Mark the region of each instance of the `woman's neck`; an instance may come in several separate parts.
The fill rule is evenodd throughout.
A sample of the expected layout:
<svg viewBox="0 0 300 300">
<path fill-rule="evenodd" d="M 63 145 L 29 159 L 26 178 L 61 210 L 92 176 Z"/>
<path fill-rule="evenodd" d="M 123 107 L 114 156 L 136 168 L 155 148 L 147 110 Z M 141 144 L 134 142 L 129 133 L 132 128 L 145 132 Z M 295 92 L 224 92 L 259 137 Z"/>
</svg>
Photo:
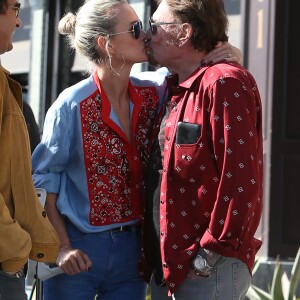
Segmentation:
<svg viewBox="0 0 300 300">
<path fill-rule="evenodd" d="M 102 86 L 111 104 L 117 105 L 121 105 L 122 102 L 125 101 L 127 102 L 128 98 L 128 87 L 130 70 L 123 70 L 118 74 L 117 74 L 113 71 L 110 69 L 100 69 L 100 68 L 96 71 Z"/>
<path fill-rule="evenodd" d="M 101 70 L 97 70 L 97 74 L 101 82 L 102 87 L 109 101 L 111 106 L 114 110 L 122 126 L 124 132 L 130 144 L 131 142 L 131 136 L 130 113 L 130 99 L 128 91 L 129 77 L 129 71 L 125 72 L 125 71 L 118 75 L 113 72 L 104 72 Z"/>
</svg>

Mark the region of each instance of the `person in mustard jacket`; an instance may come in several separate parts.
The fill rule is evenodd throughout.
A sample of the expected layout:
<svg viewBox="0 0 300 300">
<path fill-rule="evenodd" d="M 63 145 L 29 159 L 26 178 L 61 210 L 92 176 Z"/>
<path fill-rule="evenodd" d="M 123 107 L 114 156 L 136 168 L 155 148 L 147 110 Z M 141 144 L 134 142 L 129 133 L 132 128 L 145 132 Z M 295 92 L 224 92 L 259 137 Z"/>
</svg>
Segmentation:
<svg viewBox="0 0 300 300">
<path fill-rule="evenodd" d="M 22 95 L 20 85 L 9 77 L 9 73 L 0 64 L 0 299 L 26 300 L 25 287 L 26 266 L 28 258 L 38 261 L 49 262 L 55 262 L 58 253 L 59 243 L 57 235 L 39 201 L 32 181 L 31 170 L 30 144 L 26 124 L 22 112 Z M 12 49 L 11 37 L 16 27 L 21 27 L 21 21 L 18 16 L 21 4 L 13 0 L 0 0 L 0 55 Z"/>
</svg>

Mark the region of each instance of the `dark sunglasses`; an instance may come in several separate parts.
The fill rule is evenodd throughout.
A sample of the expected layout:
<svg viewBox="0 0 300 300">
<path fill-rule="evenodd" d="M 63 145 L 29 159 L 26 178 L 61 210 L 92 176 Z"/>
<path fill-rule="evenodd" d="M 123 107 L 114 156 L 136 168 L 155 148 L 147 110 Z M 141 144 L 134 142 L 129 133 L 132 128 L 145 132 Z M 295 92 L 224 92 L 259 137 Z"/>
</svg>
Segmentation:
<svg viewBox="0 0 300 300">
<path fill-rule="evenodd" d="M 17 3 L 13 6 L 10 6 L 12 10 L 14 10 L 16 17 L 17 19 L 19 16 L 19 15 L 21 7 L 21 3 Z"/>
<path fill-rule="evenodd" d="M 157 28 L 162 25 L 177 25 L 181 23 L 175 22 L 154 22 L 150 16 L 149 18 L 149 25 L 151 32 L 153 35 L 157 34 Z"/>
<path fill-rule="evenodd" d="M 134 38 L 137 39 L 139 38 L 141 29 L 142 29 L 142 22 L 140 21 L 135 21 L 132 26 L 132 30 L 121 32 L 110 34 L 109 35 L 111 36 L 121 34 L 128 33 L 132 33 Z"/>
</svg>

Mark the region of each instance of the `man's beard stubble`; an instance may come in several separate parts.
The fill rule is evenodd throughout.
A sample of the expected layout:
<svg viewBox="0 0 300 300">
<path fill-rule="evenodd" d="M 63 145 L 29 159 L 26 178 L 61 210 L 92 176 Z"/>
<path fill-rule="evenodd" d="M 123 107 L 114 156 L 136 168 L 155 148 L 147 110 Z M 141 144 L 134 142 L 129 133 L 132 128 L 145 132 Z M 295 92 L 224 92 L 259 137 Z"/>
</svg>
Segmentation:
<svg viewBox="0 0 300 300">
<path fill-rule="evenodd" d="M 150 39 L 146 42 L 148 59 L 149 64 L 156 68 L 160 66 L 162 65 L 154 58 L 153 51 L 151 47 L 150 46 L 151 39 Z M 170 47 L 174 47 L 178 46 L 179 42 L 177 39 L 176 34 L 169 39 L 164 40 L 165 46 L 172 48 Z"/>
</svg>

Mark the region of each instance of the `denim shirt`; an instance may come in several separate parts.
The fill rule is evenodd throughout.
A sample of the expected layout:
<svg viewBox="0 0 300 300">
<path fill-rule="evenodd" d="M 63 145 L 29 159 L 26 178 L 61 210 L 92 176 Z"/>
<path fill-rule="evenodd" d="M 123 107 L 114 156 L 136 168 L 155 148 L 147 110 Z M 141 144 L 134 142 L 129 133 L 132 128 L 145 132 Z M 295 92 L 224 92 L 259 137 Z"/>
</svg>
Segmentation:
<svg viewBox="0 0 300 300">
<path fill-rule="evenodd" d="M 147 76 L 143 75 L 130 78 L 129 93 L 131 98 L 130 111 L 131 124 L 135 124 L 134 140 L 136 144 L 130 145 L 127 141 L 120 123 L 101 88 L 101 83 L 97 82 L 96 76 L 92 76 L 65 90 L 52 105 L 47 113 L 45 121 L 42 140 L 35 150 L 32 157 L 33 165 L 33 177 L 35 186 L 43 188 L 47 191 L 58 194 L 57 206 L 60 213 L 68 218 L 81 232 L 97 232 L 106 230 L 115 227 L 135 223 L 143 216 L 141 191 L 144 185 L 142 178 L 144 157 L 142 153 L 148 146 L 141 146 L 149 140 L 156 113 L 164 97 L 165 85 L 164 78 L 168 70 L 164 69 L 157 72 L 148 72 Z M 109 134 L 109 146 L 104 144 L 95 151 L 101 151 L 101 147 L 106 149 L 105 157 L 112 162 L 112 158 L 108 152 L 124 154 L 122 158 L 122 164 L 116 161 L 115 169 L 124 167 L 124 172 L 129 175 L 124 176 L 124 180 L 131 180 L 120 194 L 116 202 L 109 206 L 111 193 L 107 190 L 112 188 L 118 194 L 118 186 L 122 187 L 123 181 L 114 173 L 110 180 L 106 182 L 100 179 L 96 185 L 90 182 L 95 179 L 89 170 L 87 158 L 89 156 L 86 150 L 94 147 L 92 143 L 86 141 L 86 134 L 83 130 L 85 122 L 90 118 L 99 116 L 99 120 L 93 124 L 101 127 L 97 134 Z M 102 110 L 92 115 L 97 106 L 92 103 L 98 96 L 101 101 Z M 92 199 L 93 191 L 105 184 L 109 187 L 98 190 L 99 198 Z M 100 172 L 106 172 L 106 162 L 96 169 Z M 113 214 L 113 221 L 109 220 L 100 214 Z M 147 127 L 145 132 L 144 128 L 138 128 L 141 121 Z M 100 137 L 99 143 L 106 143 L 106 138 Z M 129 208 L 120 207 L 122 202 Z M 118 219 L 119 210 L 123 216 Z M 83 116 L 85 108 L 87 113 Z M 126 194 L 128 189 L 130 195 Z M 147 118 L 152 115 L 152 119 Z M 108 205 L 103 204 L 105 201 Z"/>
</svg>

